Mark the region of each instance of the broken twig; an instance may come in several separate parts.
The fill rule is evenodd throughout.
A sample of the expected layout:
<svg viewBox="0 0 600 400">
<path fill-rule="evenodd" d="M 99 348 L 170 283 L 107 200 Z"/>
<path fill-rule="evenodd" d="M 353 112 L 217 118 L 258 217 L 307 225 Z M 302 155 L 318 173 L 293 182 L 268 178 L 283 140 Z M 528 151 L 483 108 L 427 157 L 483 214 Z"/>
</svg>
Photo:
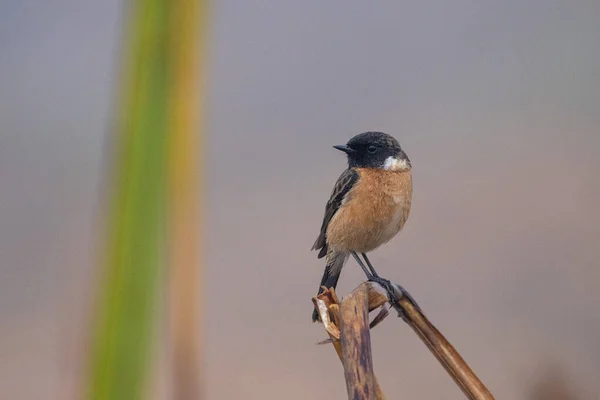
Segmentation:
<svg viewBox="0 0 600 400">
<path fill-rule="evenodd" d="M 403 319 L 417 334 L 467 397 L 471 400 L 494 400 L 493 396 L 451 344 L 427 318 L 409 294 L 399 285 L 391 284 L 386 287 L 374 282 L 365 282 L 340 302 L 332 289 L 328 289 L 313 299 L 328 334 L 344 367 L 349 399 L 369 399 L 369 394 L 374 387 L 377 399 L 384 399 L 384 395 L 377 383 L 373 371 L 368 320 L 368 312 L 381 308 L 380 312 L 374 319 L 370 327 L 377 325 L 388 315 L 387 306 L 391 305 Z"/>
</svg>

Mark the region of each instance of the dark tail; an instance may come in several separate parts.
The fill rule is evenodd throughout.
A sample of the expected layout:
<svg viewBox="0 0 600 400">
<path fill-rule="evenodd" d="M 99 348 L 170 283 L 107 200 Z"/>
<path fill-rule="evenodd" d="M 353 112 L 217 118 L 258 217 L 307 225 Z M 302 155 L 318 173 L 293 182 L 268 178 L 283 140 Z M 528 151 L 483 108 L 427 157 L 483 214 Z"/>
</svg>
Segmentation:
<svg viewBox="0 0 600 400">
<path fill-rule="evenodd" d="M 329 259 L 325 268 L 323 276 L 319 287 L 318 294 L 322 294 L 324 285 L 327 288 L 336 288 L 341 272 L 342 268 L 344 264 L 347 259 L 347 256 L 341 256 L 335 258 L 332 263 Z M 319 320 L 319 314 L 315 308 L 312 315 L 312 321 L 315 322 Z"/>
</svg>

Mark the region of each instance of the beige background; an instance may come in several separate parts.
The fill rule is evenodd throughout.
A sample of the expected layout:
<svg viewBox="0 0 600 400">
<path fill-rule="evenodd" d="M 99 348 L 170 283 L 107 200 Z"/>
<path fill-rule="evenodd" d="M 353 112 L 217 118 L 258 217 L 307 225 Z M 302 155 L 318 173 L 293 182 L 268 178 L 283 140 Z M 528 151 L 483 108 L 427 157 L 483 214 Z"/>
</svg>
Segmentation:
<svg viewBox="0 0 600 400">
<path fill-rule="evenodd" d="M 332 350 L 314 345 L 325 336 L 321 328 L 310 323 L 311 297 L 317 289 L 323 265 L 309 249 L 318 233 L 325 201 L 344 164 L 344 157 L 330 147 L 371 128 L 396 135 L 413 162 L 415 191 L 412 214 L 402 234 L 370 257 L 383 275 L 406 286 L 499 399 L 528 399 L 536 383 L 563 380 L 580 399 L 597 399 L 600 392 L 600 293 L 600 246 L 600 77 L 600 3 L 593 1 L 461 2 L 258 2 L 220 1 L 213 5 L 208 106 L 208 218 L 206 362 L 208 399 L 345 398 L 342 370 Z M 74 383 L 79 381 L 77 355 L 84 343 L 85 313 L 94 279 L 94 257 L 103 165 L 103 145 L 109 126 L 111 95 L 115 87 L 122 4 L 118 1 L 1 1 L 0 27 L 0 399 L 68 399 Z M 410 329 L 392 318 L 373 332 L 376 373 L 389 398 L 463 398 Z M 345 294 L 362 280 L 360 269 L 351 261 L 342 275 L 340 291 Z M 232 294 L 218 305 L 210 298 L 226 285 Z M 244 331 L 249 342 L 235 342 Z"/>
</svg>

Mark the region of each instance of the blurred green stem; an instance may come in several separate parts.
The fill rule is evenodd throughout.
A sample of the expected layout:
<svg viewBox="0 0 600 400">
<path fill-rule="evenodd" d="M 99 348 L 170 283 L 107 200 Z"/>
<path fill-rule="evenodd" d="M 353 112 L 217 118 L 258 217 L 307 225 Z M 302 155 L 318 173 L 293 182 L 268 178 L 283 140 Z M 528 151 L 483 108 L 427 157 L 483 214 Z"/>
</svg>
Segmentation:
<svg viewBox="0 0 600 400">
<path fill-rule="evenodd" d="M 156 310 L 157 279 L 163 265 L 165 172 L 165 167 L 168 30 L 167 0 L 138 0 L 131 3 L 131 39 L 124 53 L 127 65 L 124 92 L 118 116 L 114 154 L 116 166 L 112 180 L 114 190 L 111 207 L 104 275 L 101 284 L 94 335 L 89 398 L 99 400 L 142 399 L 150 352 L 150 343 Z"/>
</svg>

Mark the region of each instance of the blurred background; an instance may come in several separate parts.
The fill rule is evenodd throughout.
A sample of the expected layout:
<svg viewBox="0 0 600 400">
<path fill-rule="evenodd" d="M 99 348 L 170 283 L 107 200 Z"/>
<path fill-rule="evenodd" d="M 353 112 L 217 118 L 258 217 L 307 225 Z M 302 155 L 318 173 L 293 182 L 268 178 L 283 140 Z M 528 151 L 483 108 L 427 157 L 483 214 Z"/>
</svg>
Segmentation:
<svg viewBox="0 0 600 400">
<path fill-rule="evenodd" d="M 310 248 L 319 230 L 325 202 L 346 160 L 331 147 L 365 130 L 380 130 L 395 135 L 413 162 L 414 192 L 412 214 L 402 234 L 370 256 L 379 273 L 405 286 L 498 399 L 597 399 L 600 392 L 600 302 L 600 258 L 600 74 L 600 3 L 596 1 L 414 2 L 249 2 L 212 1 L 207 59 L 206 162 L 206 219 L 204 365 L 207 399 L 345 398 L 342 368 L 332 348 L 314 345 L 325 337 L 324 329 L 310 322 L 311 302 L 322 274 L 323 263 Z M 0 399 L 74 399 L 83 376 L 82 359 L 89 342 L 91 294 L 96 286 L 105 190 L 107 143 L 119 81 L 119 58 L 125 14 L 122 0 L 0 2 Z M 374 366 L 387 397 L 461 399 L 463 395 L 410 329 L 392 318 L 373 331 Z M 349 262 L 340 281 L 339 293 L 347 293 L 362 281 L 361 269 Z M 161 384 L 161 363 L 157 361 L 155 399 L 169 398 Z"/>
</svg>

